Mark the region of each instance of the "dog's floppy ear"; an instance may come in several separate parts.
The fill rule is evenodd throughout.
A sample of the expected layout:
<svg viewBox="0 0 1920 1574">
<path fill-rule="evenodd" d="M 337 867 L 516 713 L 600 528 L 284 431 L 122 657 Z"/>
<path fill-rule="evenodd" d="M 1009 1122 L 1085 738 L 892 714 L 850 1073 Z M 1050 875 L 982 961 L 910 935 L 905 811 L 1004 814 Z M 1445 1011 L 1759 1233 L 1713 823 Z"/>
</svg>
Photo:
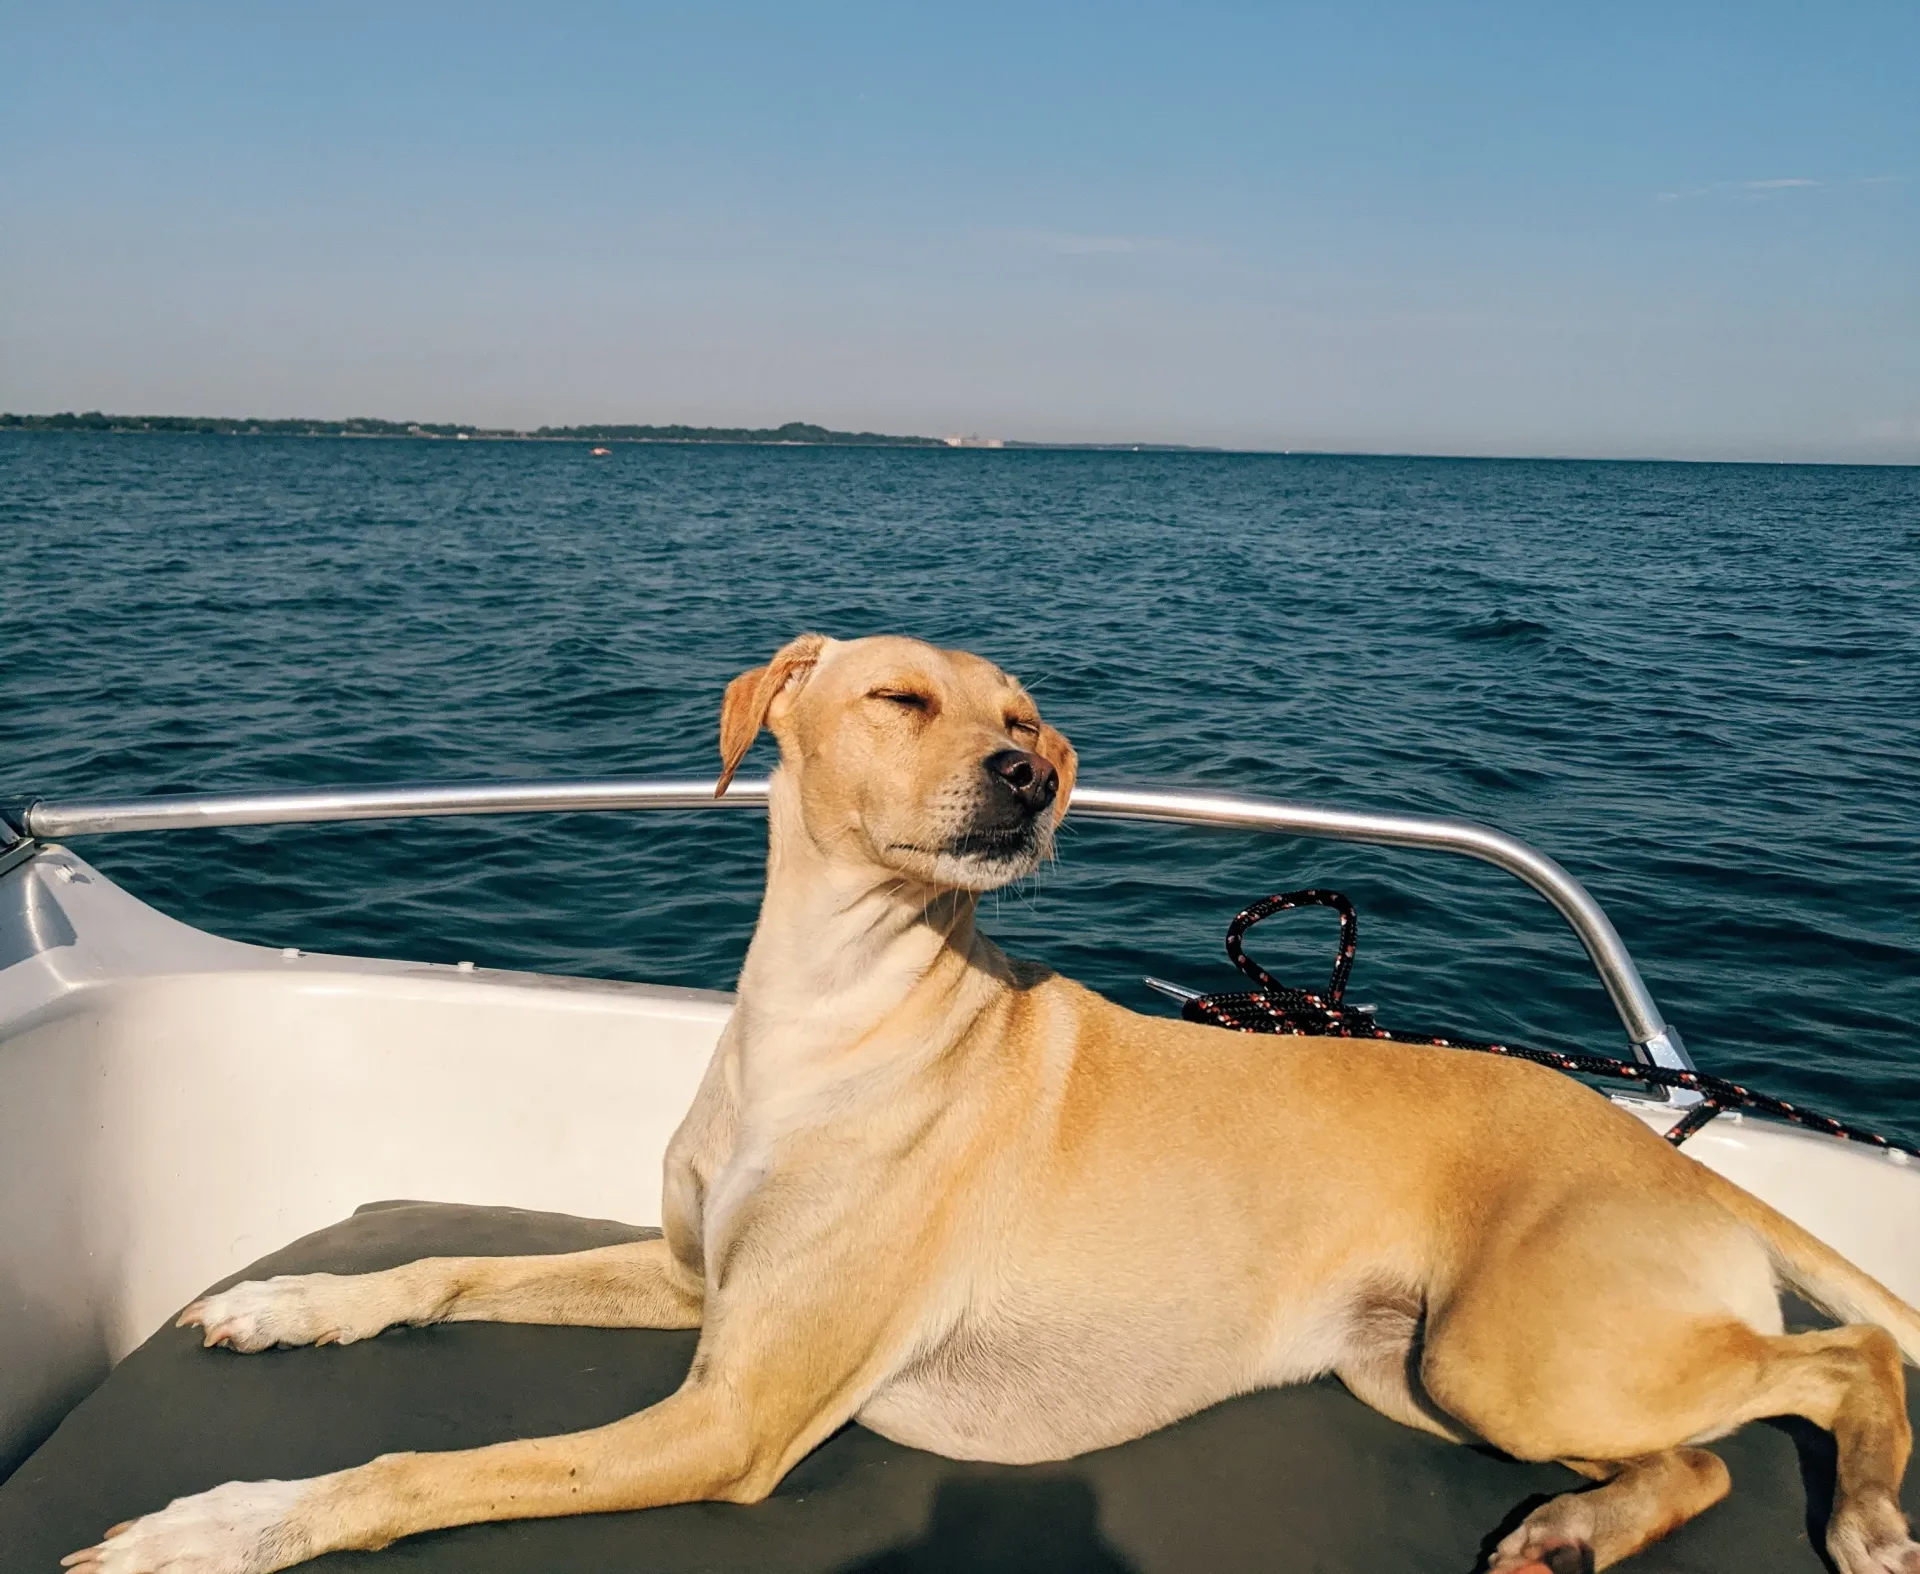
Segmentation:
<svg viewBox="0 0 1920 1574">
<path fill-rule="evenodd" d="M 1064 818 L 1075 783 L 1077 772 L 1077 753 L 1062 733 L 1044 722 L 1040 722 L 1034 751 L 1051 764 L 1057 773 L 1058 785 L 1055 801 L 1055 824 Z"/>
<path fill-rule="evenodd" d="M 719 731 L 722 772 L 716 784 L 715 797 L 723 796 L 737 769 L 765 722 L 776 698 L 791 684 L 804 683 L 828 641 L 821 635 L 809 633 L 798 636 L 777 652 L 767 666 L 751 669 L 730 681 L 722 701 Z"/>
</svg>

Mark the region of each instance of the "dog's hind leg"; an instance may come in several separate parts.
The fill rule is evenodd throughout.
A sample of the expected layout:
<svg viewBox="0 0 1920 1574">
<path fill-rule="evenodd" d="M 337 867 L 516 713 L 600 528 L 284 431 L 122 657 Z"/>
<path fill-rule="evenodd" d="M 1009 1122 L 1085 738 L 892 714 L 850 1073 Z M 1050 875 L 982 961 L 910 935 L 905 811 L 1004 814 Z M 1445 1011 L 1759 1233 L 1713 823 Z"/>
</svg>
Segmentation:
<svg viewBox="0 0 1920 1574">
<path fill-rule="evenodd" d="M 1718 1456 L 1700 1448 L 1681 1448 L 1622 1463 L 1564 1462 L 1577 1471 L 1603 1480 L 1599 1487 L 1554 1498 L 1531 1513 L 1515 1531 L 1499 1543 L 1489 1564 L 1489 1574 L 1590 1574 L 1620 1561 L 1721 1500 L 1731 1488 L 1728 1470 Z"/>
<path fill-rule="evenodd" d="M 1841 1574 L 1920 1574 L 1920 1545 L 1913 1540 L 1897 1494 L 1913 1447 L 1901 1353 L 1892 1335 L 1877 1326 L 1854 1325 L 1758 1341 L 1766 1347 L 1760 1375 L 1733 1423 L 1767 1416 L 1797 1414 L 1832 1432 L 1836 1446 L 1835 1498 L 1827 1538 L 1827 1551 Z"/>
<path fill-rule="evenodd" d="M 1671 1378 L 1672 1404 L 1646 1418 L 1650 1425 L 1685 1428 L 1692 1439 L 1722 1435 L 1753 1419 L 1797 1414 L 1832 1432 L 1836 1444 L 1838 1477 L 1826 1548 L 1840 1574 L 1920 1574 L 1920 1546 L 1912 1539 L 1897 1493 L 1912 1448 L 1900 1353 L 1891 1335 L 1876 1327 L 1857 1325 L 1797 1335 L 1766 1336 L 1740 1324 L 1722 1324 L 1683 1342 Z M 1525 1555 L 1565 1541 L 1587 1540 L 1602 1568 L 1691 1518 L 1726 1494 L 1727 1474 L 1717 1457 L 1699 1448 L 1683 1447 L 1618 1465 L 1575 1465 L 1591 1473 L 1617 1470 L 1608 1484 L 1592 1492 L 1561 1497 L 1537 1510 L 1501 1548 L 1495 1570 L 1526 1567 Z M 1652 1375 L 1644 1366 L 1621 1387 L 1631 1394 L 1635 1379 Z M 1621 1422 L 1617 1413 L 1602 1429 L 1614 1432 Z"/>
<path fill-rule="evenodd" d="M 180 1326 L 201 1326 L 205 1343 L 250 1352 L 273 1346 L 355 1342 L 399 1324 L 419 1325 L 445 1321 L 479 1321 L 609 1327 L 690 1328 L 701 1322 L 704 1283 L 675 1258 L 665 1239 L 652 1239 L 566 1254 L 508 1257 L 426 1258 L 381 1272 L 348 1276 L 318 1273 L 245 1282 L 192 1303 L 178 1318 Z"/>
<path fill-rule="evenodd" d="M 1688 1447 L 1622 1463 L 1560 1462 L 1605 1484 L 1593 1490 L 1563 1495 L 1543 1505 L 1498 1545 L 1488 1574 L 1587 1574 L 1621 1560 L 1718 1501 L 1729 1491 L 1728 1471 L 1716 1455 Z M 1466 1439 L 1465 1429 L 1441 1411 L 1425 1393 L 1419 1377 L 1422 1319 L 1414 1304 L 1394 1298 L 1367 1300 L 1357 1311 L 1351 1347 L 1334 1372 L 1354 1395 L 1390 1418 L 1458 1442 Z"/>
<path fill-rule="evenodd" d="M 1598 1514 L 1592 1542 L 1599 1567 L 1672 1529 L 1722 1496 L 1725 1474 L 1714 1457 L 1693 1446 L 1766 1416 L 1799 1415 L 1832 1432 L 1837 1448 L 1837 1491 L 1826 1546 L 1840 1574 L 1920 1574 L 1920 1547 L 1911 1538 L 1897 1493 L 1912 1448 L 1900 1354 L 1891 1334 L 1863 1324 L 1798 1335 L 1767 1335 L 1736 1319 L 1648 1320 L 1638 1329 L 1605 1316 L 1584 1325 L 1564 1314 L 1555 1324 L 1541 1320 L 1542 1307 L 1510 1304 L 1509 1315 L 1495 1321 L 1480 1301 L 1452 1312 L 1430 1338 L 1420 1376 L 1437 1404 L 1500 1449 L 1529 1460 L 1593 1461 L 1587 1472 L 1618 1471 L 1606 1487 L 1549 1503 L 1522 1527 L 1516 1555 L 1529 1549 L 1523 1534 L 1578 1531 L 1585 1515 Z"/>
</svg>

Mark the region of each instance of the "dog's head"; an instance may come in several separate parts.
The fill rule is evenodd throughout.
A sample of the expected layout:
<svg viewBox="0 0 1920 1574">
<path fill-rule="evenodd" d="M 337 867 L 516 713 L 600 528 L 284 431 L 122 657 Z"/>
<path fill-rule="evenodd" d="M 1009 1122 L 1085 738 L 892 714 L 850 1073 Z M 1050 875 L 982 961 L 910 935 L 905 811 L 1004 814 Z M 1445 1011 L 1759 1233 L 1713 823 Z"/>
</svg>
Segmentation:
<svg viewBox="0 0 1920 1574">
<path fill-rule="evenodd" d="M 808 633 L 788 643 L 767 665 L 741 674 L 726 690 L 720 718 L 721 794 L 762 726 L 772 731 L 780 745 L 783 767 L 794 778 L 808 834 L 821 847 L 942 888 L 992 890 L 1032 872 L 1048 852 L 1072 790 L 1076 753 L 1061 734 L 1041 720 L 1033 701 L 1017 681 L 981 657 L 896 636 L 840 642 Z"/>
</svg>

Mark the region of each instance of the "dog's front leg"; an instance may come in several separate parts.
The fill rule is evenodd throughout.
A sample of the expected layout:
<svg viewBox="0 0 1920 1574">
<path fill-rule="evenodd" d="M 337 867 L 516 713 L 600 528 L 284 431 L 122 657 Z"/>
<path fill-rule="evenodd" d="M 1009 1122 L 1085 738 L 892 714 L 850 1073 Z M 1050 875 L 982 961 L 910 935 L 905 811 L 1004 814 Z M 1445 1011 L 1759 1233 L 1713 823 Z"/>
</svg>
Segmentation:
<svg viewBox="0 0 1920 1574">
<path fill-rule="evenodd" d="M 359 1275 L 307 1274 L 244 1282 L 195 1302 L 180 1315 L 179 1326 L 201 1326 L 205 1343 L 250 1352 L 273 1346 L 355 1342 L 398 1324 L 419 1325 L 442 1321 L 482 1321 L 606 1327 L 688 1328 L 700 1324 L 704 1289 L 699 1276 L 677 1261 L 662 1238 L 573 1253 L 514 1257 L 428 1258 L 385 1271 Z"/>
<path fill-rule="evenodd" d="M 814 1252 L 744 1251 L 727 1289 L 709 1299 L 699 1348 L 685 1384 L 675 1395 L 632 1417 L 594 1430 L 452 1453 L 388 1455 L 356 1468 L 306 1480 L 228 1483 L 121 1526 L 96 1546 L 69 1556 L 65 1565 L 89 1574 L 263 1574 L 334 1550 L 375 1548 L 418 1532 L 476 1522 L 634 1509 L 697 1500 L 753 1501 L 765 1496 L 794 1463 L 857 1412 L 914 1330 L 903 1286 L 916 1269 L 910 1253 L 876 1257 L 858 1237 L 839 1252 L 819 1249 Z"/>
<path fill-rule="evenodd" d="M 764 1474 L 764 1460 L 783 1453 L 792 1436 L 769 1433 L 764 1421 L 748 1415 L 734 1386 L 724 1381 L 690 1381 L 678 1393 L 645 1411 L 598 1429 L 450 1453 L 387 1455 L 355 1468 L 305 1480 L 228 1483 L 116 1528 L 100 1544 L 62 1560 L 75 1574 L 264 1574 L 337 1549 L 376 1549 L 406 1535 L 481 1521 L 625 1510 L 689 1501 L 749 1497 Z"/>
</svg>

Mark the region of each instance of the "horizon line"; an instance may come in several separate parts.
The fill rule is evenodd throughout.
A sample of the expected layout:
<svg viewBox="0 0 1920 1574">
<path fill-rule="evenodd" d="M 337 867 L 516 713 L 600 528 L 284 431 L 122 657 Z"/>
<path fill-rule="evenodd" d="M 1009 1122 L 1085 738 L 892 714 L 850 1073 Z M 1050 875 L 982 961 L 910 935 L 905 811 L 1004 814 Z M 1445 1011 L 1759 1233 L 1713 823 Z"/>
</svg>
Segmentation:
<svg viewBox="0 0 1920 1574">
<path fill-rule="evenodd" d="M 601 443 L 647 446 L 857 447 L 979 452 L 1060 451 L 1306 458 L 1429 460 L 1433 461 L 1729 465 L 1840 468 L 1920 468 L 1920 459 L 1779 459 L 1677 457 L 1652 454 L 1450 453 L 1387 449 L 1260 447 L 1154 441 L 1038 440 L 955 434 L 943 437 L 838 430 L 794 420 L 775 427 L 693 426 L 682 423 L 605 422 L 524 428 L 456 422 L 399 421 L 376 417 L 325 418 L 240 416 L 122 415 L 93 411 L 41 414 L 0 411 L 0 431 L 96 435 L 289 437 L 364 440 Z"/>
</svg>

